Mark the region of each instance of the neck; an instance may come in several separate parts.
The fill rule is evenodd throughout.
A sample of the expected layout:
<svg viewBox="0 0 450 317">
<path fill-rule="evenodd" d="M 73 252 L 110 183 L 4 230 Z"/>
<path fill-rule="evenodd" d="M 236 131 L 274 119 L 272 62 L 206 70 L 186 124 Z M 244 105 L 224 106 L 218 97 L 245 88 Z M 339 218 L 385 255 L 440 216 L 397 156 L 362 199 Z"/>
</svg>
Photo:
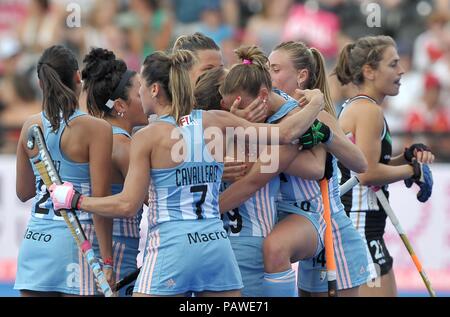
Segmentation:
<svg viewBox="0 0 450 317">
<path fill-rule="evenodd" d="M 154 113 L 155 114 L 159 117 L 160 116 L 166 115 L 170 113 L 172 108 L 170 104 L 171 103 L 165 102 L 161 104 L 157 104 L 159 105 L 155 106 Z"/>
<path fill-rule="evenodd" d="M 361 94 L 366 95 L 370 97 L 376 101 L 378 105 L 381 105 L 385 97 L 385 95 L 379 92 L 375 89 L 371 87 L 361 86 L 363 87 L 358 87 L 358 94 Z"/>
<path fill-rule="evenodd" d="M 87 95 L 85 90 L 81 90 L 79 100 L 79 109 L 84 112 L 88 113 L 87 104 Z"/>
<path fill-rule="evenodd" d="M 284 98 L 273 92 L 271 92 L 269 96 L 268 103 L 269 109 L 268 117 L 269 117 L 276 113 L 286 101 Z"/>
<path fill-rule="evenodd" d="M 121 118 L 113 117 L 109 117 L 105 119 L 112 125 L 121 128 L 126 131 L 131 135 L 132 131 L 132 124 L 128 121 Z"/>
</svg>

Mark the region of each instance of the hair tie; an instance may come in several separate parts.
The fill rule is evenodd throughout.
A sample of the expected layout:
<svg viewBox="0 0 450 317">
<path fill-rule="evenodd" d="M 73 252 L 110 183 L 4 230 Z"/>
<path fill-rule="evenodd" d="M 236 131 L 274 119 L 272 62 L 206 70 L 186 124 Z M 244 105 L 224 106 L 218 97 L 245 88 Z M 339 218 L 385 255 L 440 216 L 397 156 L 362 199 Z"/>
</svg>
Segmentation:
<svg viewBox="0 0 450 317">
<path fill-rule="evenodd" d="M 247 59 L 243 59 L 243 60 L 242 64 L 246 65 L 250 65 L 253 64 L 251 60 Z"/>
</svg>

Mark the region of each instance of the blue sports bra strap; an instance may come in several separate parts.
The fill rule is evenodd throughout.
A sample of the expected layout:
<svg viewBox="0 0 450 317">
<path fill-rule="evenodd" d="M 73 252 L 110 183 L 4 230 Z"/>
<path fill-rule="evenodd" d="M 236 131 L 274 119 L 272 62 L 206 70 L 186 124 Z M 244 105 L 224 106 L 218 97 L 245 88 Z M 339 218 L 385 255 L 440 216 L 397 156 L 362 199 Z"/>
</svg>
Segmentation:
<svg viewBox="0 0 450 317">
<path fill-rule="evenodd" d="M 112 126 L 112 131 L 113 135 L 124 135 L 129 138 L 131 138 L 131 136 L 128 132 L 121 128 L 116 126 Z"/>
</svg>

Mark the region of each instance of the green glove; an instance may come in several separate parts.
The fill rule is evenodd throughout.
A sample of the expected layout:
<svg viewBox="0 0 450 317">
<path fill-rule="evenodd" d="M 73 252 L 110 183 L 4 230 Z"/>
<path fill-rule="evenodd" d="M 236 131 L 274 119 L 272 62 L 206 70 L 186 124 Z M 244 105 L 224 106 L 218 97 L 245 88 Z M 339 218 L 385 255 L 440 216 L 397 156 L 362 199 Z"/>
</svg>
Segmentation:
<svg viewBox="0 0 450 317">
<path fill-rule="evenodd" d="M 310 149 L 317 145 L 321 143 L 327 143 L 331 141 L 332 137 L 332 132 L 328 126 L 319 120 L 315 120 L 311 127 L 299 138 L 299 145 L 302 145 L 302 149 Z"/>
</svg>

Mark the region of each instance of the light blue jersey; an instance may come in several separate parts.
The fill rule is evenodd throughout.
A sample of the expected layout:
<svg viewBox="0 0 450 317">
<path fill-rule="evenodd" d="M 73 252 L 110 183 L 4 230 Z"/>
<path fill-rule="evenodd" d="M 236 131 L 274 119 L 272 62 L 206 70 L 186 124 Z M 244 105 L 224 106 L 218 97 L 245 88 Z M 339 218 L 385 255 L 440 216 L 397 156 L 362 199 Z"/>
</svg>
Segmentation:
<svg viewBox="0 0 450 317">
<path fill-rule="evenodd" d="M 193 110 L 190 115 L 180 118 L 179 130 L 182 134 L 185 147 L 185 158 L 177 167 L 164 169 L 152 169 L 149 190 L 149 228 L 142 267 L 134 287 L 136 293 L 155 295 L 178 295 L 193 292 L 215 291 L 213 292 L 236 290 L 242 288 L 242 280 L 238 265 L 220 217 L 218 200 L 223 167 L 223 163 L 215 162 L 205 145 L 201 110 Z M 178 126 L 172 116 L 163 116 L 157 120 Z"/>
<path fill-rule="evenodd" d="M 127 218 L 114 218 L 113 223 L 113 236 L 136 238 L 140 238 L 140 221 L 141 223 L 143 209 L 141 208 L 135 216 Z M 119 127 L 113 126 L 112 129 L 113 135 L 123 135 L 129 138 L 131 138 L 128 132 Z M 123 188 L 123 184 L 112 184 L 111 191 L 112 195 L 122 192 Z"/>
<path fill-rule="evenodd" d="M 277 200 L 293 203 L 307 201 L 315 199 L 321 196 L 320 187 L 317 181 L 304 180 L 300 178 L 283 173 L 280 176 L 281 183 L 280 188 L 280 194 Z M 298 106 L 298 102 L 287 94 L 279 90 L 273 90 L 279 95 L 283 97 L 287 101 L 277 112 L 267 119 L 267 123 L 274 123 L 280 120 L 288 114 Z"/>
<path fill-rule="evenodd" d="M 183 117 L 185 124 L 179 127 L 184 139 L 188 143 L 186 147 L 186 156 L 190 159 L 185 160 L 179 165 L 173 168 L 163 169 L 152 169 L 149 190 L 149 211 L 148 222 L 150 227 L 169 221 L 220 218 L 218 196 L 223 170 L 223 163 L 216 162 L 210 155 L 203 138 L 202 111 L 194 109 L 189 116 Z M 175 125 L 174 117 L 164 116 L 157 120 Z"/>
<path fill-rule="evenodd" d="M 277 220 L 277 214 L 276 201 L 280 188 L 280 179 L 275 177 L 239 207 L 227 212 L 223 218 L 224 224 L 228 231 L 230 236 L 265 237 L 271 232 Z M 274 88 L 274 92 L 285 98 L 286 102 L 275 115 L 268 119 L 268 124 L 276 121 L 297 106 L 297 101 L 290 97 L 285 93 Z M 224 182 L 221 188 L 223 192 L 231 184 Z"/>
<path fill-rule="evenodd" d="M 229 236 L 252 237 L 266 237 L 272 230 L 276 222 L 277 213 L 276 204 L 276 198 L 278 194 L 280 186 L 280 182 L 278 177 L 275 177 L 261 188 L 250 198 L 239 207 L 225 213 L 223 218 L 224 224 L 228 231 Z M 222 185 L 223 192 L 231 184 L 224 182 Z"/>
<path fill-rule="evenodd" d="M 61 137 L 67 124 L 62 119 L 58 131 L 52 131 L 51 123 L 42 112 L 41 117 L 43 125 L 43 135 L 49 152 L 52 157 L 55 166 L 62 181 L 71 182 L 76 190 L 89 197 L 91 193 L 90 178 L 89 163 L 80 163 L 74 162 L 67 158 L 62 152 L 60 146 Z M 33 163 L 37 160 L 41 160 L 39 153 L 38 156 L 31 158 L 30 160 L 36 180 L 36 195 L 34 198 L 32 209 L 32 216 L 38 218 L 51 220 L 64 221 L 60 213 L 53 209 L 53 204 L 48 191 L 45 185 Z M 80 221 L 92 221 L 92 216 L 88 213 L 77 210 L 76 212 Z M 77 109 L 69 119 L 69 121 L 86 114 Z"/>
<path fill-rule="evenodd" d="M 365 284 L 369 278 L 369 260 L 364 241 L 353 225 L 351 220 L 346 214 L 340 197 L 339 182 L 339 171 L 337 159 L 333 155 L 332 160 L 333 174 L 328 183 L 332 225 L 333 244 L 336 264 L 337 282 L 338 290 L 349 289 Z M 326 262 L 324 250 L 318 255 L 312 259 L 300 261 L 299 268 L 299 276 L 298 285 L 299 289 L 310 292 L 320 293 L 328 290 L 326 274 Z"/>
<path fill-rule="evenodd" d="M 317 181 L 306 180 L 284 173 L 279 174 L 280 182 L 280 190 L 277 205 L 279 220 L 287 215 L 292 213 L 300 215 L 311 221 L 318 233 L 319 241 L 316 252 L 316 256 L 322 250 L 323 246 L 323 236 L 325 229 L 325 222 L 323 216 L 323 204 L 321 194 L 320 187 Z M 287 101 L 277 112 L 267 119 L 267 123 L 275 123 L 279 121 L 287 115 L 298 106 L 298 102 L 287 94 L 279 90 L 273 90 Z"/>
<path fill-rule="evenodd" d="M 29 221 L 19 252 L 15 289 L 48 292 L 58 292 L 75 295 L 93 295 L 98 294 L 97 289 L 92 271 L 78 247 L 70 231 L 59 212 L 55 211 L 47 190 L 37 171 L 32 164 L 36 180 L 36 195 L 32 209 L 32 216 Z M 43 133 L 47 147 L 62 180 L 73 183 L 75 189 L 86 195 L 90 195 L 90 176 L 88 163 L 76 163 L 67 158 L 62 152 L 60 146 L 61 137 L 67 125 L 62 119 L 60 123 L 60 128 L 53 132 L 49 121 L 42 113 Z M 77 215 L 82 223 L 87 239 L 92 243 L 95 237 L 91 218 L 87 216 L 89 214 L 76 210 Z M 86 114 L 77 110 L 69 118 L 68 122 Z M 39 154 L 30 160 L 33 162 L 40 159 Z"/>
<path fill-rule="evenodd" d="M 279 177 L 275 177 L 261 188 L 249 199 L 240 206 L 226 213 L 223 218 L 225 228 L 227 228 L 233 250 L 237 259 L 244 283 L 243 296 L 258 297 L 263 295 L 264 268 L 263 257 L 263 244 L 264 238 L 268 236 L 274 227 L 277 221 L 277 198 L 280 188 L 280 181 Z M 286 103 L 281 107 L 281 111 L 286 113 L 297 106 L 297 102 L 282 91 L 274 90 L 277 93 L 281 95 L 286 99 Z M 225 190 L 230 184 L 224 182 L 221 189 Z"/>
</svg>

